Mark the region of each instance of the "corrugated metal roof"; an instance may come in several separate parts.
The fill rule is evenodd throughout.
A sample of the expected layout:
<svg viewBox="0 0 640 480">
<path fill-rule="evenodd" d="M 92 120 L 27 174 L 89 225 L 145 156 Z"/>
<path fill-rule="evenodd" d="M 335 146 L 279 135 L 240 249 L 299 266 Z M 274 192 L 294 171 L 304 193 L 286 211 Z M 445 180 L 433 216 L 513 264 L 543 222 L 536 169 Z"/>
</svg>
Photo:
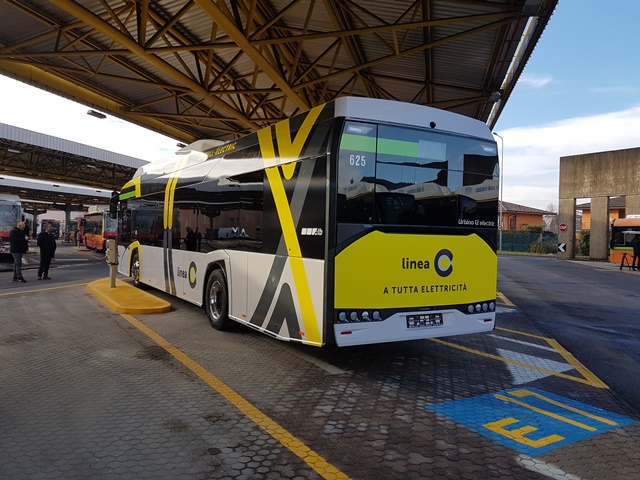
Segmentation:
<svg viewBox="0 0 640 480">
<path fill-rule="evenodd" d="M 12 142 L 18 142 L 34 146 L 42 147 L 51 150 L 68 153 L 89 159 L 111 163 L 137 169 L 137 168 L 149 162 L 144 160 L 94 147 L 64 139 L 9 125 L 0 123 L 0 138 Z"/>
<path fill-rule="evenodd" d="M 0 123 L 0 174 L 42 180 L 72 183 L 110 190 L 119 188 L 132 177 L 136 169 L 149 162 L 144 160 L 28 130 Z M 9 186 L 5 182 L 6 178 L 2 178 L 0 188 L 4 193 Z"/>
<path fill-rule="evenodd" d="M 0 72 L 47 89 L 188 143 L 203 138 L 230 139 L 342 95 L 384 98 L 439 107 L 485 121 L 492 127 L 554 10 L 558 0 L 451 0 L 346 2 L 338 0 L 272 0 L 212 2 L 205 0 L 156 0 L 148 3 L 119 0 L 25 0 L 18 2 L 0 2 Z M 531 37 L 508 82 L 507 70 L 529 25 Z M 539 4 L 535 18 L 522 14 Z"/>
</svg>

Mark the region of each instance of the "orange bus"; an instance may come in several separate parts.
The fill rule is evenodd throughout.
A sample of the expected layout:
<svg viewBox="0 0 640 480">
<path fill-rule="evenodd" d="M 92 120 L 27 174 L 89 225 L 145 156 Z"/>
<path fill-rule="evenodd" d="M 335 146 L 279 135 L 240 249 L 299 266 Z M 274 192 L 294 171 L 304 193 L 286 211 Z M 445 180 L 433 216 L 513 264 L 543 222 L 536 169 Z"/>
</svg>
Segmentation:
<svg viewBox="0 0 640 480">
<path fill-rule="evenodd" d="M 109 217 L 108 212 L 104 210 L 90 212 L 84 215 L 80 222 L 80 233 L 83 243 L 87 248 L 102 252 L 106 251 L 106 244 L 108 239 L 117 239 L 117 219 L 113 219 Z"/>
<path fill-rule="evenodd" d="M 631 243 L 635 235 L 640 235 L 640 215 L 630 215 L 625 218 L 614 219 L 611 224 L 610 259 L 610 263 L 621 263 L 624 252 L 633 256 L 633 249 Z M 629 261 L 631 261 L 632 256 Z"/>
</svg>

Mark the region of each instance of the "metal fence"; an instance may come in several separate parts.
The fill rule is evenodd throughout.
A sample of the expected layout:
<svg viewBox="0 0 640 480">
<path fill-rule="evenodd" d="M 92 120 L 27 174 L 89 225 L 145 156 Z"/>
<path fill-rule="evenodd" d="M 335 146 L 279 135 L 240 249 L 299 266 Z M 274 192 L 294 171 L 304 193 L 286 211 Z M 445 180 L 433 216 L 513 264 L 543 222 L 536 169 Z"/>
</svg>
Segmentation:
<svg viewBox="0 0 640 480">
<path fill-rule="evenodd" d="M 557 253 L 557 242 L 558 238 L 556 234 L 549 232 L 539 233 L 524 231 L 502 231 L 502 251 L 509 252 L 550 253 Z"/>
</svg>

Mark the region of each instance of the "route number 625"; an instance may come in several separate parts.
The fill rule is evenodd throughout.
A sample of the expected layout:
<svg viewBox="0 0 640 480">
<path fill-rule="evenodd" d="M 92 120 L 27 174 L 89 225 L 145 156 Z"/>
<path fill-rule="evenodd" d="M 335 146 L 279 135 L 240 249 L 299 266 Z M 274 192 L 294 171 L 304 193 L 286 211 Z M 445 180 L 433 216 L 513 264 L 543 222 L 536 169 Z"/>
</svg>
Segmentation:
<svg viewBox="0 0 640 480">
<path fill-rule="evenodd" d="M 350 165 L 355 166 L 365 166 L 366 164 L 366 160 L 365 155 L 352 154 L 351 156 L 350 154 L 349 161 Z"/>
</svg>

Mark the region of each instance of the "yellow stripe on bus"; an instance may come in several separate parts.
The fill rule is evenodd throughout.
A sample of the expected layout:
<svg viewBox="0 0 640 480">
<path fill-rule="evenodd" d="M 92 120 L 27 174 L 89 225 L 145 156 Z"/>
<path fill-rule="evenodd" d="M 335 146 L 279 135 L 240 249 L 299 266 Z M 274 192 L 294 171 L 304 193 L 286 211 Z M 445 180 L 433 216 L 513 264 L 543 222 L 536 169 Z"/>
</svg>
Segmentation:
<svg viewBox="0 0 640 480">
<path fill-rule="evenodd" d="M 277 165 L 279 164 L 274 147 L 271 128 L 265 128 L 257 132 L 267 176 L 273 195 L 287 250 L 295 284 L 305 330 L 305 340 L 319 346 L 322 341 L 313 304 L 311 292 L 294 223 L 283 182 Z M 292 142 L 289 121 L 283 122 L 276 127 L 276 135 L 280 157 L 289 160 L 298 158 L 314 123 L 322 110 L 322 106 L 311 109 Z M 289 166 L 283 166 L 285 178 L 290 179 L 295 168 L 295 161 Z"/>
<path fill-rule="evenodd" d="M 172 229 L 173 225 L 173 210 L 175 191 L 178 182 L 181 169 L 184 167 L 188 160 L 188 156 L 185 156 L 177 162 L 175 170 L 171 173 L 166 185 L 165 192 L 164 219 L 164 229 Z"/>
</svg>

